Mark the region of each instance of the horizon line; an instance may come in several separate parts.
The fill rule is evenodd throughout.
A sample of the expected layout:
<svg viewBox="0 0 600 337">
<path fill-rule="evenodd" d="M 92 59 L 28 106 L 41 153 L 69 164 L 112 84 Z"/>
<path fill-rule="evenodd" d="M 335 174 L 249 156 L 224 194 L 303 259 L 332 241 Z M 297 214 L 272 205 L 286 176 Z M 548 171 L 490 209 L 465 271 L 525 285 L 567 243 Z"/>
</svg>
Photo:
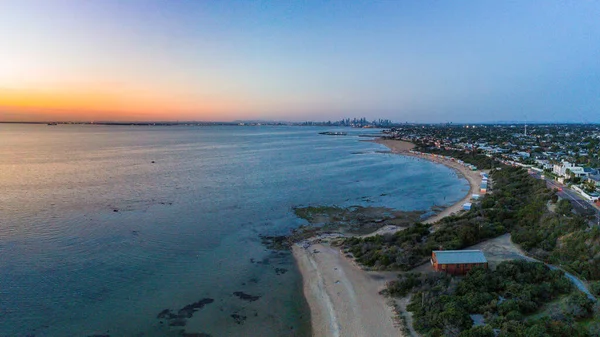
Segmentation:
<svg viewBox="0 0 600 337">
<path fill-rule="evenodd" d="M 317 121 L 313 120 L 299 121 L 244 120 L 224 121 L 203 121 L 199 120 L 181 121 L 154 121 L 150 120 L 146 121 L 62 121 L 48 120 L 46 121 L 0 121 L 0 124 L 60 124 L 67 125 L 71 124 L 100 125 L 154 125 L 158 126 L 175 125 L 198 124 L 230 125 L 237 126 L 242 123 L 269 124 L 289 124 L 299 126 L 305 123 L 318 123 L 318 124 L 331 122 L 334 123 L 339 121 Z M 398 125 L 500 125 L 570 125 L 600 125 L 600 122 L 592 122 L 588 123 L 580 122 L 574 122 L 526 121 L 501 121 L 479 122 L 397 122 L 391 121 L 392 127 Z M 330 126 L 351 127 L 343 125 L 332 125 Z"/>
</svg>

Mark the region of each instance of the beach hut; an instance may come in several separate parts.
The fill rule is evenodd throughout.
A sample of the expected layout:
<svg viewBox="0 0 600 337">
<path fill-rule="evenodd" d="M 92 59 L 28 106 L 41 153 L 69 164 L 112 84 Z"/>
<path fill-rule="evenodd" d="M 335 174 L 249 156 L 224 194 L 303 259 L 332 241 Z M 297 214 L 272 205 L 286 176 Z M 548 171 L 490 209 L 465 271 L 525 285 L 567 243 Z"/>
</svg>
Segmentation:
<svg viewBox="0 0 600 337">
<path fill-rule="evenodd" d="M 487 182 L 480 184 L 480 193 L 485 194 L 487 192 L 487 188 L 488 188 Z"/>
<path fill-rule="evenodd" d="M 463 209 L 467 211 L 469 211 L 471 209 L 472 205 L 472 203 L 467 203 L 463 204 Z"/>
<path fill-rule="evenodd" d="M 480 250 L 447 250 L 445 251 L 432 251 L 432 256 L 430 261 L 435 271 L 442 271 L 454 275 L 464 275 L 474 267 L 477 266 L 481 266 L 488 269 L 488 263 L 483 252 Z"/>
<path fill-rule="evenodd" d="M 480 195 L 478 194 L 472 194 L 471 198 L 474 200 L 478 200 L 480 199 Z"/>
</svg>

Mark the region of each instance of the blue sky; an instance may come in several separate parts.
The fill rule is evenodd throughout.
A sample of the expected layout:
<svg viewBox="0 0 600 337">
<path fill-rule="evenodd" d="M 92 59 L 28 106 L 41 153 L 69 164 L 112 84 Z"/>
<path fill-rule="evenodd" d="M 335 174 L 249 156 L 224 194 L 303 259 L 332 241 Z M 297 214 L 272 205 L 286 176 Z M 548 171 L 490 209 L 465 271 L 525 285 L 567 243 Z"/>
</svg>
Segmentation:
<svg viewBox="0 0 600 337">
<path fill-rule="evenodd" d="M 199 120 L 269 119 L 274 120 L 320 120 L 347 117 L 388 118 L 396 121 L 425 122 L 543 121 L 600 122 L 600 2 L 584 1 L 462 1 L 458 2 L 416 1 L 93 1 L 26 0 L 0 2 L 0 113 L 0 120 L 28 119 Z"/>
</svg>

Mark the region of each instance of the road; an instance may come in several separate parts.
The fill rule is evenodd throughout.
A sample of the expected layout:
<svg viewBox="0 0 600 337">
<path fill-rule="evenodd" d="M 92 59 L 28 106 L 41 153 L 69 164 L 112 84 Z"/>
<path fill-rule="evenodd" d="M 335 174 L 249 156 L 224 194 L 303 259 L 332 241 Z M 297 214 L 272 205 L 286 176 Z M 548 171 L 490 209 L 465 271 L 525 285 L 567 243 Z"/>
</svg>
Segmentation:
<svg viewBox="0 0 600 337">
<path fill-rule="evenodd" d="M 470 249 L 483 250 L 489 262 L 496 264 L 506 260 L 521 259 L 531 262 L 536 262 L 543 263 L 551 269 L 554 270 L 560 270 L 564 272 L 567 279 L 578 289 L 584 293 L 595 302 L 597 300 L 589 290 L 586 283 L 572 274 L 567 272 L 559 266 L 553 265 L 529 256 L 527 252 L 518 245 L 513 242 L 511 234 L 507 233 L 498 237 L 488 240 L 479 243 L 465 249 Z"/>
<path fill-rule="evenodd" d="M 549 189 L 558 189 L 557 195 L 561 198 L 565 199 L 570 201 L 573 206 L 574 210 L 579 214 L 592 217 L 594 220 L 590 223 L 600 226 L 600 209 L 584 198 L 564 185 L 557 182 L 552 179 L 544 178 Z M 540 173 L 530 173 L 530 175 L 538 179 L 542 179 Z"/>
<path fill-rule="evenodd" d="M 568 272 L 561 268 L 551 264 L 549 264 L 526 255 L 524 251 L 518 255 L 526 261 L 543 263 L 547 266 L 552 270 L 561 270 L 564 274 L 567 279 L 578 289 L 582 292 L 586 294 L 588 298 L 595 302 L 598 301 L 597 300 L 590 291 L 587 286 L 586 283 L 581 280 L 572 274 Z"/>
</svg>

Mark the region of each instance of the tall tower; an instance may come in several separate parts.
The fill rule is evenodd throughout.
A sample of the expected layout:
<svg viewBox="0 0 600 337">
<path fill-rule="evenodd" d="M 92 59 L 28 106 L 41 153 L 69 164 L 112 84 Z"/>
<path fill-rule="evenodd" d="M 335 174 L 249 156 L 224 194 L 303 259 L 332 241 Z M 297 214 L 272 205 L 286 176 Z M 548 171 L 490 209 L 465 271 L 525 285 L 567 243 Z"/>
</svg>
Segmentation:
<svg viewBox="0 0 600 337">
<path fill-rule="evenodd" d="M 527 124 L 525 124 L 524 131 L 524 135 L 527 136 Z"/>
</svg>

